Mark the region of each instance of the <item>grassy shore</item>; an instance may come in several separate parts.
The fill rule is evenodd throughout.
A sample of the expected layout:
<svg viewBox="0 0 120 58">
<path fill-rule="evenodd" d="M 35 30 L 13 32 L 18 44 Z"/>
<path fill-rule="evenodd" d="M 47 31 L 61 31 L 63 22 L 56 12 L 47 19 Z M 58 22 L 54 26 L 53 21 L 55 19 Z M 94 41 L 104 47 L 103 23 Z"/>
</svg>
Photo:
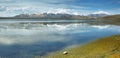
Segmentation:
<svg viewBox="0 0 120 58">
<path fill-rule="evenodd" d="M 79 46 L 74 48 L 66 49 L 67 52 L 68 50 L 68 54 L 64 55 L 63 56 L 63 52 L 62 54 L 63 50 L 61 51 L 57 51 L 59 52 L 52 53 L 49 55 L 42 57 L 39 58 L 120 58 L 120 35 L 116 35 L 114 36 L 103 38 L 100 39 L 95 41 L 88 44 L 82 45 L 84 46 Z"/>
</svg>

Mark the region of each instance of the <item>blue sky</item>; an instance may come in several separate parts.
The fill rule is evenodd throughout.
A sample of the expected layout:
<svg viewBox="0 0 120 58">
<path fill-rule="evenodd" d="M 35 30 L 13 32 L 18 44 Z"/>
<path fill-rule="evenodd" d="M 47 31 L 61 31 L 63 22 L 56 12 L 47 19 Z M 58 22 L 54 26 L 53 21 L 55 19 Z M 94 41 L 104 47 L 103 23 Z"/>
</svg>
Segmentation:
<svg viewBox="0 0 120 58">
<path fill-rule="evenodd" d="M 78 14 L 82 15 L 86 15 L 92 13 L 99 13 L 114 14 L 120 14 L 120 0 L 0 0 L 0 16 L 14 16 L 18 14 L 27 13 L 31 14 L 34 13 L 45 13 L 43 12 L 52 13 L 65 13 L 74 14 L 78 15 Z"/>
</svg>

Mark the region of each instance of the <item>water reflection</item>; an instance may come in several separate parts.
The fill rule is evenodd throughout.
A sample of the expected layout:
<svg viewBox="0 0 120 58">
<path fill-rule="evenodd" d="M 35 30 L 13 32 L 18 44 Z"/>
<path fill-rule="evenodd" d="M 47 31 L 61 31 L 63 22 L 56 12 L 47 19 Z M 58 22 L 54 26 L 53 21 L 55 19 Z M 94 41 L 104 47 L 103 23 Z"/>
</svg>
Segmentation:
<svg viewBox="0 0 120 58">
<path fill-rule="evenodd" d="M 34 24 L 30 23 L 26 24 L 14 23 L 4 24 L 6 23 L 1 23 L 0 26 L 0 56 L 4 57 L 3 58 L 7 57 L 8 58 L 12 57 L 10 58 L 31 58 L 33 56 L 37 55 L 41 55 L 41 56 L 53 51 L 61 50 L 62 49 L 69 46 L 79 44 L 88 42 L 98 38 L 112 35 L 119 34 L 120 34 L 120 26 L 112 25 L 91 25 L 84 23 L 79 23 L 63 24 Z"/>
</svg>

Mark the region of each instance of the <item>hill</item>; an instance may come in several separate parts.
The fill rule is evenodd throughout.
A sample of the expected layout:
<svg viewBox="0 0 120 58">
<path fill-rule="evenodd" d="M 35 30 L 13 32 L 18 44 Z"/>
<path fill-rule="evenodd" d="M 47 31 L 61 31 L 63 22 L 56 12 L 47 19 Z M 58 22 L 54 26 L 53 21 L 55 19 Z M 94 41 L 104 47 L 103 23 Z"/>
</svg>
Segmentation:
<svg viewBox="0 0 120 58">
<path fill-rule="evenodd" d="M 101 23 L 109 24 L 120 25 L 120 14 L 116 15 L 112 15 L 99 18 L 96 18 L 101 21 L 103 22 Z"/>
<path fill-rule="evenodd" d="M 64 55 L 61 53 L 64 51 L 58 51 L 60 52 L 53 53 L 47 56 L 43 57 L 44 58 L 119 58 L 120 56 L 120 35 L 116 35 L 114 36 L 109 37 L 98 39 L 100 40 L 95 41 L 85 45 L 73 48 L 69 49 L 65 49 L 68 51 L 68 54 Z"/>
<path fill-rule="evenodd" d="M 110 16 L 107 14 L 89 14 L 88 17 L 97 18 L 105 17 L 106 16 Z"/>
<path fill-rule="evenodd" d="M 116 15 L 112 15 L 103 17 L 101 19 L 113 20 L 119 20 L 120 22 L 120 14 Z"/>
</svg>

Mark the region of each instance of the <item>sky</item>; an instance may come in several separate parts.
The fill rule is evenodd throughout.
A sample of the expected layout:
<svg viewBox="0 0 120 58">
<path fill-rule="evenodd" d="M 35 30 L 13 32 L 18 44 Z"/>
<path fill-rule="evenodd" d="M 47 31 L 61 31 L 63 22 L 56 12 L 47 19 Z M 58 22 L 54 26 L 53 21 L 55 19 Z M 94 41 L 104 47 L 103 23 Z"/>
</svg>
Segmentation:
<svg viewBox="0 0 120 58">
<path fill-rule="evenodd" d="M 65 13 L 78 15 L 82 15 L 95 14 L 103 13 L 108 14 L 120 14 L 120 0 L 0 0 L 0 16 L 4 16 L 5 17 L 10 16 L 14 16 L 20 14 L 34 14 L 34 13 L 36 14 L 48 12 L 46 13 Z"/>
</svg>

